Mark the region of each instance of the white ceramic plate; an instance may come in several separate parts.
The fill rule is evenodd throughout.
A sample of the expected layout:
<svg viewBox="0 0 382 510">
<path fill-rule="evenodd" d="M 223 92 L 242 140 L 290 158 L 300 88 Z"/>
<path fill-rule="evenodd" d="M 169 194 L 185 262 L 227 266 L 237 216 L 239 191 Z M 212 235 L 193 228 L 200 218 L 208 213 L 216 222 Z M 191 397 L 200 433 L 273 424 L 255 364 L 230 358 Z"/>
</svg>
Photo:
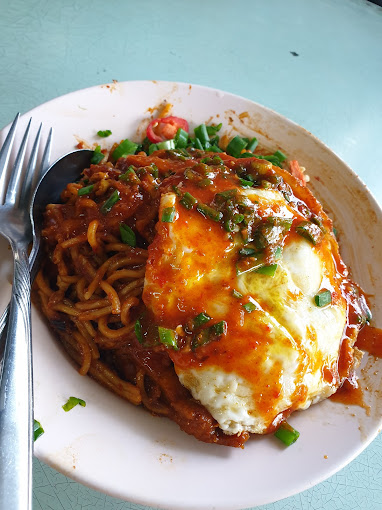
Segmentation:
<svg viewBox="0 0 382 510">
<path fill-rule="evenodd" d="M 325 401 L 291 417 L 290 421 L 302 434 L 293 447 L 284 449 L 274 437 L 257 437 L 247 442 L 244 450 L 201 443 L 187 435 L 167 419 L 155 417 L 111 394 L 89 378 L 80 376 L 35 312 L 33 328 L 35 415 L 46 431 L 35 445 L 35 452 L 38 458 L 74 479 L 111 495 L 142 504 L 171 509 L 237 509 L 272 502 L 306 489 L 323 480 L 344 466 L 363 450 L 376 435 L 381 424 L 381 405 L 377 391 L 381 386 L 382 361 L 365 356 L 360 375 L 362 387 L 369 386 L 363 398 L 372 407 L 369 417 L 362 408 Z M 23 125 L 31 115 L 35 120 L 34 129 L 41 120 L 46 134 L 49 126 L 55 129 L 53 159 L 73 149 L 80 139 L 92 144 L 101 140 L 94 135 L 99 129 L 111 129 L 114 135 L 100 142 L 106 146 L 127 137 L 136 138 L 143 133 L 152 108 L 166 100 L 173 104 L 172 114 L 188 119 L 192 126 L 205 121 L 222 122 L 226 132 L 249 136 L 257 135 L 263 145 L 281 149 L 307 167 L 313 189 L 334 219 L 339 232 L 343 257 L 352 269 L 354 278 L 370 296 L 376 325 L 382 326 L 382 237 L 382 212 L 364 185 L 342 161 L 310 133 L 274 112 L 250 101 L 230 94 L 198 86 L 164 82 L 127 82 L 94 87 L 61 97 L 40 106 L 21 118 Z M 0 306 L 5 307 L 9 294 L 10 254 L 5 241 L 0 240 L 0 279 L 3 291 L 0 298 Z M 86 409 L 78 406 L 67 414 L 60 408 L 70 395 L 86 399 Z M 4 139 L 5 129 L 0 135 L 0 142 Z"/>
</svg>

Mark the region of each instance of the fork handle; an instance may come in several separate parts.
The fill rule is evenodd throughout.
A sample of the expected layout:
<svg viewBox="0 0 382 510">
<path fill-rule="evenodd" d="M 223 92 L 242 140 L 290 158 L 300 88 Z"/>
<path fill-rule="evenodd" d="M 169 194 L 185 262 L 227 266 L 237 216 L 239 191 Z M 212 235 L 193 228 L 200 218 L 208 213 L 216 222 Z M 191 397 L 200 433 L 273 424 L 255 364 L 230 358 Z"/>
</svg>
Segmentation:
<svg viewBox="0 0 382 510">
<path fill-rule="evenodd" d="M 30 510 L 32 506 L 32 485 L 31 481 L 33 444 L 32 439 L 33 403 L 32 376 L 31 335 L 30 280 L 27 247 L 19 244 L 11 243 L 14 256 L 14 275 L 4 359 L 0 388 L 0 510 Z"/>
</svg>

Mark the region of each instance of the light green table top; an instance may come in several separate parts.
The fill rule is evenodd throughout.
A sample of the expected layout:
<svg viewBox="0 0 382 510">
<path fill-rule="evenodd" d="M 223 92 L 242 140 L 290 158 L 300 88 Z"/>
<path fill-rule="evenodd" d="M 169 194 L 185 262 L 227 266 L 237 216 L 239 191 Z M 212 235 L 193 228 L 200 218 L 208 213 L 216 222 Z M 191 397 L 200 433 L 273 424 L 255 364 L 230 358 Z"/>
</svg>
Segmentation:
<svg viewBox="0 0 382 510">
<path fill-rule="evenodd" d="M 9 123 L 17 111 L 24 112 L 50 99 L 68 92 L 113 80 L 151 79 L 188 82 L 214 87 L 244 96 L 273 109 L 300 124 L 320 138 L 360 175 L 382 204 L 381 165 L 382 161 L 382 8 L 362 0 L 240 0 L 233 2 L 222 0 L 166 1 L 144 0 L 132 2 L 127 0 L 98 1 L 72 0 L 0 0 L 0 127 Z M 276 503 L 258 507 L 264 510 L 382 510 L 382 438 L 381 434 L 357 459 L 330 479 L 298 495 Z M 138 505 L 120 501 L 78 484 L 34 459 L 34 510 L 143 509 Z"/>
</svg>

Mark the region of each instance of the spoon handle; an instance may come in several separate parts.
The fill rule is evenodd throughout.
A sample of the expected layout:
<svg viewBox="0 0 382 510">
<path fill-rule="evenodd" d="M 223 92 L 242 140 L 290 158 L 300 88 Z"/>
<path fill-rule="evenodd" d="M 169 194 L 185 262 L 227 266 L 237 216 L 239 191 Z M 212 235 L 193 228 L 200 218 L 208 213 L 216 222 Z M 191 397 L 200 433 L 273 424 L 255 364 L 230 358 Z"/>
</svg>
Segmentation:
<svg viewBox="0 0 382 510">
<path fill-rule="evenodd" d="M 33 448 L 32 435 L 33 405 L 30 308 L 30 279 L 27 246 L 12 245 L 14 253 L 14 271 L 13 290 L 10 305 L 5 352 L 0 387 L 0 469 L 2 474 L 0 478 L 0 509 L 31 510 L 32 497 L 32 456 Z"/>
</svg>

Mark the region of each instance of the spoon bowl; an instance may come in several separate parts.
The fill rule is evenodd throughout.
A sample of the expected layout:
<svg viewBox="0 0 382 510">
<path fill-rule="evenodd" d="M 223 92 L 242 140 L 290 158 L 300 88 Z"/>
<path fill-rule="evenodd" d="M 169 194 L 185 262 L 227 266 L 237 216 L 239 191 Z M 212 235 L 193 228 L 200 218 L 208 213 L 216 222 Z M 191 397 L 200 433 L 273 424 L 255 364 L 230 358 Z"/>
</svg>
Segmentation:
<svg viewBox="0 0 382 510">
<path fill-rule="evenodd" d="M 93 150 L 81 149 L 69 153 L 61 157 L 52 164 L 40 180 L 37 186 L 32 199 L 30 209 L 30 213 L 33 235 L 33 243 L 29 261 L 30 259 L 31 280 L 33 281 L 37 271 L 40 250 L 41 238 L 41 231 L 43 223 L 43 218 L 46 207 L 49 203 L 59 203 L 61 193 L 68 184 L 77 180 L 84 169 L 90 166 Z"/>
</svg>

